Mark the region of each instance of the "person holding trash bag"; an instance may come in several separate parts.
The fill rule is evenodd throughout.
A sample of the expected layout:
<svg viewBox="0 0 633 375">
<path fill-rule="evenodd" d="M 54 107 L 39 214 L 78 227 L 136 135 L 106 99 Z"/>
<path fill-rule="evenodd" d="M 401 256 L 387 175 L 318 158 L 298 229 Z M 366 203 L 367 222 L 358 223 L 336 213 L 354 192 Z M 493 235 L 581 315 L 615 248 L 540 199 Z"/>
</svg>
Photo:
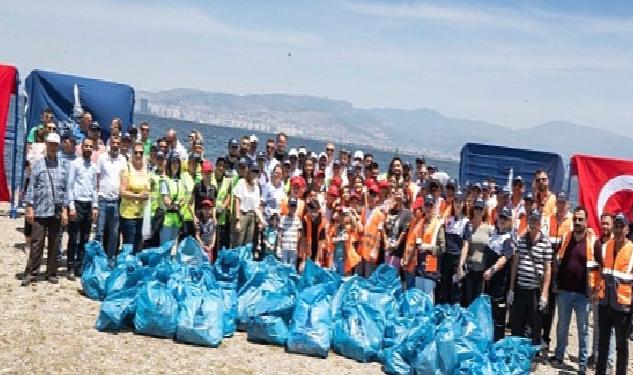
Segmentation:
<svg viewBox="0 0 633 375">
<path fill-rule="evenodd" d="M 518 239 L 516 256 L 513 262 L 508 300 L 512 303 L 511 316 L 512 336 L 524 336 L 526 323 L 531 327 L 532 345 L 541 346 L 542 326 L 542 312 L 547 307 L 549 294 L 549 287 L 551 276 L 551 265 L 553 253 L 549 239 L 541 230 L 541 215 L 539 211 L 533 211 L 528 218 L 528 232 Z"/>
<path fill-rule="evenodd" d="M 512 212 L 508 207 L 504 207 L 498 214 L 497 231 L 490 237 L 490 241 L 488 245 L 485 249 L 484 258 L 485 270 L 482 275 L 484 282 L 484 292 L 492 297 L 492 309 L 494 324 L 494 341 L 500 340 L 505 336 L 506 314 L 507 313 L 505 284 L 510 270 L 510 262 L 514 253 L 514 244 L 511 233 L 512 225 Z M 479 198 L 475 203 L 476 208 L 483 205 Z"/>
<path fill-rule="evenodd" d="M 188 236 L 195 236 L 196 230 L 194 208 L 194 194 L 195 181 L 197 173 L 197 169 L 200 163 L 200 159 L 198 155 L 194 154 L 190 154 L 187 163 L 187 170 L 181 173 L 180 186 L 183 191 L 183 199 L 180 205 L 180 215 L 182 220 L 181 229 L 179 236 L 179 241 L 181 241 Z"/>
<path fill-rule="evenodd" d="M 177 152 L 171 152 L 168 157 L 167 166 L 167 177 L 163 180 L 160 192 L 165 206 L 165 218 L 160 233 L 160 242 L 164 243 L 168 241 L 177 240 L 182 226 L 181 206 L 185 201 L 185 190 L 182 186 L 181 181 L 181 155 Z"/>
<path fill-rule="evenodd" d="M 442 255 L 445 251 L 445 237 L 444 222 L 443 218 L 436 213 L 436 204 L 435 199 L 432 194 L 427 194 L 424 198 L 424 226 L 422 230 L 422 238 L 421 243 L 417 251 L 417 264 L 415 276 L 415 287 L 430 295 L 434 302 L 437 299 L 435 293 L 437 284 L 440 279 L 440 260 Z"/>
<path fill-rule="evenodd" d="M 146 204 L 149 198 L 150 188 L 150 179 L 144 161 L 144 147 L 142 142 L 136 142 L 133 147 L 133 153 L 131 162 L 123 169 L 121 179 L 121 189 L 120 196 L 121 198 L 120 209 L 122 240 L 122 244 L 132 244 L 134 253 L 140 252 L 142 245 L 142 232 L 143 216 Z"/>
<path fill-rule="evenodd" d="M 478 199 L 473 202 L 472 211 L 472 217 L 469 223 L 471 235 L 471 239 L 468 249 L 467 254 L 462 253 L 460 260 L 460 268 L 465 270 L 465 275 L 462 284 L 462 306 L 467 307 L 481 294 L 484 289 L 484 281 L 483 276 L 485 269 L 485 252 L 490 243 L 490 239 L 494 234 L 495 230 L 494 226 L 487 224 L 487 213 L 485 209 L 485 201 Z"/>
<path fill-rule="evenodd" d="M 464 195 L 460 189 L 453 194 L 451 207 L 445 221 L 446 252 L 442 255 L 441 266 L 441 280 L 438 288 L 438 303 L 459 304 L 462 298 L 462 284 L 464 276 L 464 263 L 462 260 L 466 257 L 471 239 L 470 225 L 469 220 L 464 214 Z"/>
</svg>

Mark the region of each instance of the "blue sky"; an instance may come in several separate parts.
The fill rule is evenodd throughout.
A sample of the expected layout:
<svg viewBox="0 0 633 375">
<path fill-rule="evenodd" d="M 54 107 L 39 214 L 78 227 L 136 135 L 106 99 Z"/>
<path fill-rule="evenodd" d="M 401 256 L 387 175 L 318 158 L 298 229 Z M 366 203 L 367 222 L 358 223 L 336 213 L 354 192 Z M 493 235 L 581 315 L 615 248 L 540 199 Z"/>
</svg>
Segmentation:
<svg viewBox="0 0 633 375">
<path fill-rule="evenodd" d="M 462 2 L 338 0 L 308 1 L 134 1 L 112 0 L 76 1 L 4 1 L 0 18 L 0 60 L 17 66 L 24 75 L 34 68 L 47 69 L 128 83 L 143 91 L 184 87 L 231 93 L 276 93 L 305 94 L 347 100 L 359 107 L 431 108 L 446 115 L 488 121 L 515 128 L 530 127 L 552 120 L 567 121 L 606 129 L 633 137 L 633 4 L 629 1 L 466 1 Z"/>
</svg>

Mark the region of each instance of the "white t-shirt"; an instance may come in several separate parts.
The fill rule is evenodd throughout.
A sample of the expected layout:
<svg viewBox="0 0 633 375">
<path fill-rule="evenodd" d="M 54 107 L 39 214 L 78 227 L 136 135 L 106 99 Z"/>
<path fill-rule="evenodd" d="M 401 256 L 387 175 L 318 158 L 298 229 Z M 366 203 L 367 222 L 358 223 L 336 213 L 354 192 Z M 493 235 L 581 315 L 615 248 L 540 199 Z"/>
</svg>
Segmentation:
<svg viewBox="0 0 633 375">
<path fill-rule="evenodd" d="M 112 158 L 109 153 L 104 153 L 99 155 L 97 163 L 97 172 L 99 176 L 99 197 L 106 199 L 118 199 L 120 192 L 120 178 L 121 172 L 126 166 L 126 160 L 120 153 L 116 158 Z"/>
<path fill-rule="evenodd" d="M 247 187 L 246 181 L 242 177 L 238 182 L 235 188 L 235 196 L 240 199 L 240 211 L 245 212 L 254 211 L 260 204 L 260 194 L 259 187 L 255 181 L 253 187 Z"/>
</svg>

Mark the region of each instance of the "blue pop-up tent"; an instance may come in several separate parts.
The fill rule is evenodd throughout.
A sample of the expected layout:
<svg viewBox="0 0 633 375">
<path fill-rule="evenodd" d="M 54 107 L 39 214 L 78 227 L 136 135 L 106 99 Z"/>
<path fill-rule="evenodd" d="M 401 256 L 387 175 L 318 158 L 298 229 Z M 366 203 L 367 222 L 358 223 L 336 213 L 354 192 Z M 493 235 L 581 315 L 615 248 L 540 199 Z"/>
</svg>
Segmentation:
<svg viewBox="0 0 633 375">
<path fill-rule="evenodd" d="M 461 150 L 460 171 L 460 183 L 467 183 L 480 182 L 487 178 L 493 178 L 497 181 L 497 185 L 502 186 L 507 184 L 509 176 L 521 176 L 525 182 L 524 186 L 527 191 L 531 190 L 531 183 L 535 171 L 539 169 L 545 170 L 549 177 L 549 186 L 551 191 L 558 192 L 562 190 L 565 173 L 562 157 L 555 153 L 513 148 L 501 146 L 472 143 L 466 143 Z"/>
<path fill-rule="evenodd" d="M 26 116 L 27 134 L 30 129 L 40 123 L 40 116 L 44 108 L 49 107 L 53 110 L 56 121 L 68 121 L 72 119 L 75 102 L 75 84 L 77 87 L 80 104 L 83 110 L 91 112 L 94 121 L 98 121 L 101 125 L 103 140 L 109 136 L 110 123 L 114 117 L 121 118 L 125 129 L 133 123 L 134 91 L 132 87 L 124 84 L 40 70 L 35 70 L 27 77 L 25 90 L 27 98 Z"/>
</svg>

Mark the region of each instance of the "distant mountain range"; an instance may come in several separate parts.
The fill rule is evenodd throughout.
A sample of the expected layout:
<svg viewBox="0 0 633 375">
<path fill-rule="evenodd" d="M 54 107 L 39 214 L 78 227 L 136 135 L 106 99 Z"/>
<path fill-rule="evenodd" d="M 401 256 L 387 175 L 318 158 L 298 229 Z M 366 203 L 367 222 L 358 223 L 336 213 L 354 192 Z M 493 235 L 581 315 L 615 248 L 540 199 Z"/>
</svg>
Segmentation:
<svg viewBox="0 0 633 375">
<path fill-rule="evenodd" d="M 137 91 L 137 112 L 164 117 L 269 132 L 284 131 L 291 135 L 373 146 L 379 148 L 411 153 L 421 152 L 429 156 L 454 159 L 459 157 L 460 148 L 467 142 L 476 142 L 556 152 L 566 158 L 575 153 L 584 153 L 631 158 L 633 139 L 605 130 L 563 122 L 550 122 L 530 128 L 516 130 L 483 121 L 448 117 L 430 109 L 406 110 L 386 108 L 372 109 L 355 108 L 350 102 L 317 97 L 276 94 L 258 95 L 236 95 L 207 92 L 189 89 L 174 89 L 155 93 Z"/>
</svg>

